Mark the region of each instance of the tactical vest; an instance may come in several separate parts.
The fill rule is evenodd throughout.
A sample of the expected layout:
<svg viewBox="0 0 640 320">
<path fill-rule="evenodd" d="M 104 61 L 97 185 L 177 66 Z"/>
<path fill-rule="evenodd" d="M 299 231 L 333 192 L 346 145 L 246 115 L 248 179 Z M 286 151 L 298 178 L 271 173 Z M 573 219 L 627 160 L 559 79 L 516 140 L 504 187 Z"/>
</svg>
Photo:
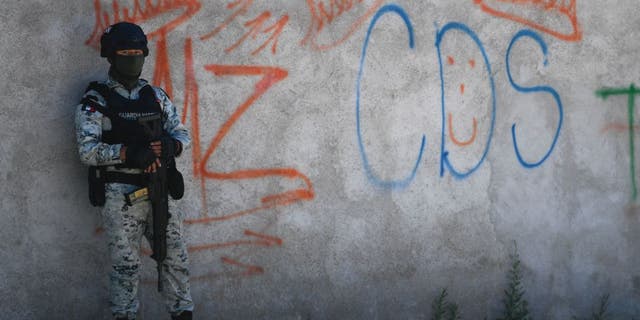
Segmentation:
<svg viewBox="0 0 640 320">
<path fill-rule="evenodd" d="M 122 96 L 111 89 L 105 83 L 91 82 L 85 92 L 93 90 L 99 93 L 106 102 L 106 108 L 97 103 L 97 97 L 88 95 L 82 99 L 83 108 L 88 108 L 89 111 L 98 111 L 110 119 L 111 125 L 106 131 L 103 125 L 101 141 L 108 144 L 120 144 L 129 145 L 138 143 L 148 143 L 145 139 L 144 127 L 137 122 L 139 118 L 161 113 L 163 125 L 165 121 L 161 105 L 155 94 L 154 89 L 148 84 L 139 90 L 139 99 L 132 100 Z M 147 186 L 147 177 L 142 174 L 129 174 L 105 170 L 105 166 L 90 166 L 88 175 L 89 185 L 89 196 L 92 206 L 103 206 L 105 202 L 105 183 L 123 183 L 143 187 Z M 116 168 L 127 168 L 123 165 L 117 165 Z M 173 162 L 173 170 L 177 172 Z"/>
<path fill-rule="evenodd" d="M 93 90 L 101 94 L 106 102 L 106 108 L 98 104 L 96 98 L 90 95 L 84 98 L 82 103 L 95 109 L 108 117 L 111 123 L 110 130 L 102 130 L 102 142 L 109 144 L 121 144 L 128 145 L 142 143 L 146 143 L 144 140 L 144 128 L 138 123 L 138 119 L 142 117 L 160 114 L 164 116 L 160 103 L 151 85 L 146 85 L 140 89 L 138 99 L 132 100 L 122 96 L 111 89 L 106 84 L 95 82 L 91 82 L 85 92 Z"/>
</svg>

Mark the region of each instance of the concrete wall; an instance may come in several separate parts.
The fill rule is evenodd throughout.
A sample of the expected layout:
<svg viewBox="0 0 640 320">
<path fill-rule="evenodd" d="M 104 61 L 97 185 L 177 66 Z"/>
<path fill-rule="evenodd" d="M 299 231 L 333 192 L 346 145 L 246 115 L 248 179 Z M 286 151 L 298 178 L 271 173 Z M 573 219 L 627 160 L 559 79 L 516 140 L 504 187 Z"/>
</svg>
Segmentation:
<svg viewBox="0 0 640 320">
<path fill-rule="evenodd" d="M 73 128 L 74 108 L 89 81 L 105 78 L 108 64 L 98 55 L 96 38 L 107 24 L 126 18 L 140 23 L 153 40 L 143 76 L 168 89 L 194 136 L 194 145 L 178 162 L 187 179 L 187 196 L 177 204 L 183 209 L 191 252 L 192 288 L 199 319 L 429 319 L 431 301 L 445 286 L 461 307 L 464 319 L 497 318 L 515 241 L 519 245 L 526 296 L 535 319 L 562 319 L 588 315 L 603 293 L 611 293 L 611 313 L 623 319 L 640 316 L 640 219 L 636 192 L 634 103 L 629 107 L 630 85 L 639 78 L 640 14 L 636 1 L 545 1 L 549 6 L 533 1 L 342 1 L 163 0 L 161 5 L 149 9 L 142 0 L 117 0 L 118 16 L 112 0 L 58 1 L 1 1 L 0 43 L 2 100 L 0 110 L 0 206 L 3 218 L 0 239 L 0 319 L 108 319 L 106 240 L 102 232 L 99 211 L 88 204 L 85 168 L 79 163 Z M 141 289 L 141 319 L 161 319 L 166 316 L 155 288 L 154 262 L 146 256 Z M 602 88 L 622 88 L 599 92 L 612 94 L 604 100 L 595 93 Z"/>
</svg>

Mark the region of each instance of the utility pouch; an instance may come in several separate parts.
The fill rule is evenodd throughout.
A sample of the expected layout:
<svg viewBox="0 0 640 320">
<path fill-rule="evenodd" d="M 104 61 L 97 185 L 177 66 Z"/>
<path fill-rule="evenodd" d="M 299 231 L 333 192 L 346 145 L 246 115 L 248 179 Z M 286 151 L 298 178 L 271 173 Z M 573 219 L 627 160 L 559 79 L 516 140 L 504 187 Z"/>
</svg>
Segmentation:
<svg viewBox="0 0 640 320">
<path fill-rule="evenodd" d="M 95 207 L 100 207 L 104 206 L 105 202 L 105 181 L 104 172 L 103 168 L 95 166 L 89 166 L 88 174 L 89 190 L 89 199 L 91 204 Z"/>
<path fill-rule="evenodd" d="M 144 201 L 149 200 L 148 189 L 149 188 L 145 187 L 136 190 L 132 192 L 125 194 L 125 199 L 126 203 L 128 206 L 132 206 L 140 202 Z"/>
<path fill-rule="evenodd" d="M 184 182 L 182 174 L 173 166 L 167 169 L 167 178 L 169 195 L 175 200 L 178 200 L 182 198 L 184 194 Z"/>
</svg>

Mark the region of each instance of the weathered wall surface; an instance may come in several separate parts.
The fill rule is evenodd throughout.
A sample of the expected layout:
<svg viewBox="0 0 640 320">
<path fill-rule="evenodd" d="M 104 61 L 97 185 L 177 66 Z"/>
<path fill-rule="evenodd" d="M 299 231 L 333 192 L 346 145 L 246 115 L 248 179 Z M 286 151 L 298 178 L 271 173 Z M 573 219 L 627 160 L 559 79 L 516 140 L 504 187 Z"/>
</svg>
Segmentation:
<svg viewBox="0 0 640 320">
<path fill-rule="evenodd" d="M 523 280 L 532 312 L 536 319 L 562 319 L 588 315 L 602 294 L 611 293 L 611 312 L 624 320 L 640 314 L 640 222 L 636 186 L 634 83 L 640 74 L 640 13 L 636 1 L 403 1 L 383 1 L 133 0 L 57 1 L 3 1 L 0 7 L 0 43 L 2 100 L 0 110 L 0 206 L 3 218 L 0 239 L 0 319 L 107 319 L 107 252 L 98 209 L 88 205 L 85 169 L 78 160 L 73 127 L 74 108 L 89 81 L 105 78 L 108 65 L 97 52 L 98 38 L 105 26 L 123 19 L 139 22 L 151 37 L 151 52 L 142 76 L 169 90 L 194 138 L 192 147 L 179 161 L 187 180 L 187 196 L 178 204 L 184 213 L 190 248 L 193 293 L 200 319 L 428 319 L 431 301 L 444 286 L 461 306 L 465 320 L 499 316 L 513 242 L 517 242 L 524 270 Z M 144 258 L 141 319 L 161 319 L 165 314 L 154 286 L 154 261 Z"/>
</svg>

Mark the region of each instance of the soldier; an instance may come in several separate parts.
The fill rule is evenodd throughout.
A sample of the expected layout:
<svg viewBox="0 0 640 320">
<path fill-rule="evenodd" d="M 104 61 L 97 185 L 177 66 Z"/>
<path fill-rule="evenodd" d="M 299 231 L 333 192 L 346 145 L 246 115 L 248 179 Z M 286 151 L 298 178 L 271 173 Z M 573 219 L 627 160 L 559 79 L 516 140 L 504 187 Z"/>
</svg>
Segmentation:
<svg viewBox="0 0 640 320">
<path fill-rule="evenodd" d="M 76 112 L 76 135 L 81 162 L 90 166 L 90 198 L 93 205 L 102 207 L 102 218 L 107 237 L 112 267 L 110 274 L 110 303 L 112 313 L 116 319 L 135 319 L 139 305 L 137 298 L 140 268 L 139 246 L 143 235 L 151 242 L 152 232 L 152 209 L 148 200 L 134 201 L 131 195 L 142 195 L 148 175 L 160 169 L 162 155 L 177 156 L 190 144 L 189 132 L 181 123 L 175 107 L 162 89 L 152 86 L 140 77 L 145 58 L 148 54 L 147 39 L 141 28 L 133 23 L 121 22 L 107 28 L 101 38 L 101 56 L 106 57 L 110 65 L 109 76 L 105 82 L 91 82 Z M 166 232 L 166 257 L 158 267 L 162 269 L 160 281 L 166 306 L 173 319 L 191 319 L 194 306 L 190 292 L 187 249 L 183 234 L 182 215 L 175 212 L 169 216 Z M 158 114 L 162 117 L 163 138 L 156 141 L 142 140 L 139 118 Z"/>
</svg>

